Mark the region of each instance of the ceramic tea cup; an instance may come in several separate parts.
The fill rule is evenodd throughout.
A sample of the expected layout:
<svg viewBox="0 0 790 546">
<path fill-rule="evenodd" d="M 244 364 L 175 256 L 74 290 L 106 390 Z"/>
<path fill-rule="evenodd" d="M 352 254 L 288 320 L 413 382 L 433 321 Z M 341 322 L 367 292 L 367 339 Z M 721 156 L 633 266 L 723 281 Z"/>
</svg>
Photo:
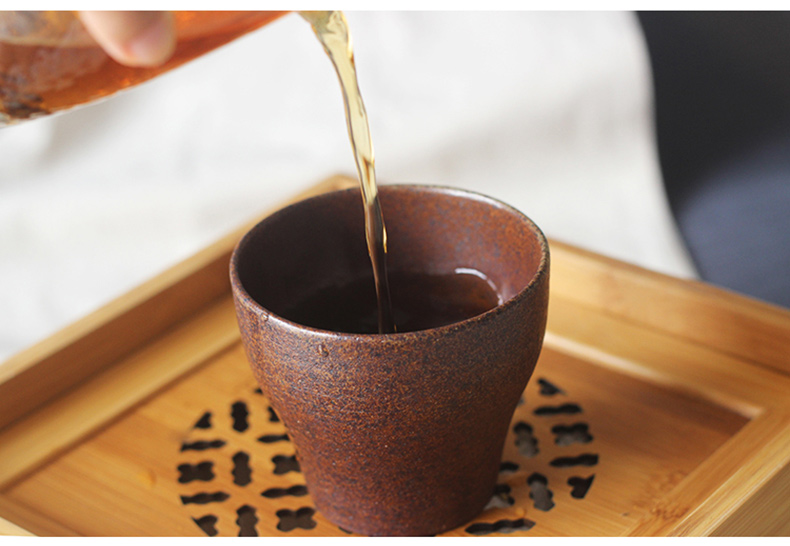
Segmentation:
<svg viewBox="0 0 790 546">
<path fill-rule="evenodd" d="M 255 377 L 288 429 L 310 494 L 321 514 L 342 528 L 367 535 L 432 535 L 460 526 L 480 513 L 493 494 L 506 435 L 515 407 L 533 371 L 542 346 L 548 306 L 549 254 L 546 238 L 530 219 L 507 205 L 479 194 L 448 188 L 404 185 L 380 187 L 381 204 L 388 232 L 388 267 L 390 272 L 405 271 L 449 275 L 460 269 L 483 272 L 496 287 L 503 303 L 479 315 L 455 323 L 424 330 L 381 335 L 335 332 L 295 323 L 287 318 L 289 303 L 303 295 L 361 275 L 373 276 L 365 242 L 362 200 L 357 189 L 333 192 L 298 202 L 266 218 L 243 237 L 231 258 L 231 281 L 242 340 Z"/>
</svg>

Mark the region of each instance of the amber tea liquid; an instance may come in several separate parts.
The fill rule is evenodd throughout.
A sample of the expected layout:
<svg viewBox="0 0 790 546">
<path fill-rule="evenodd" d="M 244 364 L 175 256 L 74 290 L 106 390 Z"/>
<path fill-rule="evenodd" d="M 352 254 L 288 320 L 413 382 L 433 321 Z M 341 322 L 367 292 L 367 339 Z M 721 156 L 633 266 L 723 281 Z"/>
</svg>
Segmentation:
<svg viewBox="0 0 790 546">
<path fill-rule="evenodd" d="M 501 303 L 501 298 L 492 282 L 480 272 L 468 269 L 458 269 L 455 273 L 444 275 L 390 271 L 389 282 L 392 298 L 392 313 L 399 332 L 418 331 L 447 325 L 471 318 L 492 309 Z M 342 285 L 329 287 L 305 295 L 280 312 L 283 317 L 302 325 L 337 332 L 371 334 L 378 332 L 378 305 L 374 294 L 370 291 L 371 279 L 368 274 Z"/>
<path fill-rule="evenodd" d="M 387 235 L 379 200 L 375 172 L 375 163 L 373 149 L 366 112 L 358 86 L 351 39 L 346 20 L 342 12 L 336 11 L 299 12 L 312 26 L 315 33 L 333 64 L 339 79 L 343 97 L 349 135 L 359 177 L 364 207 L 366 240 L 373 270 L 373 275 L 378 305 L 378 333 L 391 333 L 396 331 L 396 324 L 393 314 L 386 262 L 387 244 Z"/>
<path fill-rule="evenodd" d="M 370 278 L 362 278 L 309 295 L 289 309 L 285 317 L 304 325 L 335 331 L 355 333 L 388 333 L 420 330 L 449 324 L 467 319 L 489 310 L 502 302 L 496 289 L 482 272 L 461 269 L 450 275 L 432 275 L 416 273 L 392 272 L 393 279 L 390 283 L 386 261 L 387 253 L 387 234 L 378 196 L 373 148 L 366 112 L 359 89 L 350 34 L 346 20 L 341 11 L 299 12 L 310 24 L 334 66 L 341 85 L 350 140 L 356 163 L 364 205 L 366 239 L 373 272 L 376 300 L 369 298 Z"/>
</svg>

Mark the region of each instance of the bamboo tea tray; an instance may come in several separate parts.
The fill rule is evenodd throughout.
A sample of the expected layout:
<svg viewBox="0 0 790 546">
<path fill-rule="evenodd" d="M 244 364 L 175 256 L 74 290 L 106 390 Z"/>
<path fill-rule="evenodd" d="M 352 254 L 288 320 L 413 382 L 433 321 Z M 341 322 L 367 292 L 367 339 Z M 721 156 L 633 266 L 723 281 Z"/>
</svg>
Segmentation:
<svg viewBox="0 0 790 546">
<path fill-rule="evenodd" d="M 697 283 L 662 276 L 553 241 L 548 331 L 541 359 L 515 415 L 504 452 L 499 483 L 486 510 L 478 518 L 446 534 L 456 536 L 561 536 L 790 534 L 790 312 Z M 314 509 L 285 429 L 256 387 L 240 344 L 228 280 L 228 259 L 242 229 L 6 363 L 0 370 L 0 534 L 132 536 L 240 536 L 348 536 Z M 354 185 L 348 178 L 336 177 L 317 186 L 312 193 Z"/>
</svg>

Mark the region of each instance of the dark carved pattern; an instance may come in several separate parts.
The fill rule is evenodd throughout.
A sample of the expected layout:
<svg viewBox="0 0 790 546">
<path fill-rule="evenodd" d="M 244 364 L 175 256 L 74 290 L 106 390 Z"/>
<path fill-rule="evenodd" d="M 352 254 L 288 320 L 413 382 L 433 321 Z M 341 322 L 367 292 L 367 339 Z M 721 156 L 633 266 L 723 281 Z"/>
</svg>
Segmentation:
<svg viewBox="0 0 790 546">
<path fill-rule="evenodd" d="M 247 399 L 229 401 L 226 406 L 227 426 L 221 423 L 223 411 L 214 408 L 199 415 L 192 425 L 188 438 L 181 441 L 176 451 L 184 456 L 201 457 L 177 461 L 178 482 L 191 490 L 179 496 L 182 505 L 205 513 L 190 518 L 206 536 L 228 535 L 231 523 L 234 536 L 248 536 L 316 533 L 329 525 L 313 507 L 293 503 L 310 503 L 308 488 L 302 483 L 291 483 L 301 475 L 298 461 L 287 433 L 275 410 L 267 403 L 260 389 L 251 388 Z M 540 523 L 540 513 L 553 510 L 565 503 L 586 499 L 596 475 L 588 470 L 599 464 L 599 454 L 589 448 L 594 439 L 582 407 L 571 400 L 564 389 L 544 378 L 534 378 L 528 390 L 538 403 L 530 404 L 530 398 L 522 397 L 507 438 L 514 450 L 503 458 L 500 468 L 500 480 L 482 514 L 475 521 L 452 533 L 478 536 L 504 534 L 527 534 Z M 269 504 L 259 504 L 247 497 L 234 503 L 234 495 L 247 490 Z M 221 520 L 212 506 L 231 506 L 233 517 Z M 267 455 L 259 454 L 257 446 L 275 451 Z M 285 502 L 287 506 L 273 507 L 272 502 Z M 543 454 L 545 446 L 553 446 L 550 454 Z M 208 490 L 195 490 L 202 481 Z M 556 472 L 564 469 L 568 473 L 558 478 Z M 533 519 L 522 517 L 525 508 Z M 583 475 L 575 475 L 583 468 L 588 469 Z M 270 517 L 262 518 L 262 513 L 269 513 Z"/>
</svg>

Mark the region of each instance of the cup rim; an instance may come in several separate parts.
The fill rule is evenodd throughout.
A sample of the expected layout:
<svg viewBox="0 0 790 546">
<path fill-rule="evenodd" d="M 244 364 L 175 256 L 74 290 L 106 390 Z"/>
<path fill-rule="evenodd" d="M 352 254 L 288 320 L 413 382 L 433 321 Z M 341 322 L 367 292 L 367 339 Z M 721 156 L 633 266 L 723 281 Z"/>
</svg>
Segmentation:
<svg viewBox="0 0 790 546">
<path fill-rule="evenodd" d="M 488 321 L 501 314 L 506 312 L 531 294 L 540 280 L 548 274 L 550 259 L 550 252 L 547 238 L 540 228 L 526 215 L 514 207 L 500 200 L 476 191 L 441 185 L 400 183 L 380 185 L 378 190 L 400 189 L 442 193 L 484 202 L 495 207 L 505 210 L 520 219 L 535 236 L 539 245 L 541 254 L 537 270 L 528 283 L 516 294 L 490 310 L 458 322 L 422 330 L 381 334 L 377 333 L 355 333 L 332 331 L 299 324 L 283 317 L 267 309 L 250 296 L 238 276 L 237 267 L 240 251 L 255 231 L 272 218 L 288 209 L 301 203 L 336 193 L 359 192 L 359 188 L 349 188 L 327 192 L 298 201 L 280 209 L 264 218 L 244 234 L 234 247 L 230 261 L 230 278 L 232 291 L 238 300 L 247 308 L 276 322 L 292 331 L 308 333 L 313 336 L 325 336 L 335 340 L 374 340 L 378 343 L 387 340 L 403 340 L 434 336 L 468 329 L 481 322 Z"/>
</svg>

